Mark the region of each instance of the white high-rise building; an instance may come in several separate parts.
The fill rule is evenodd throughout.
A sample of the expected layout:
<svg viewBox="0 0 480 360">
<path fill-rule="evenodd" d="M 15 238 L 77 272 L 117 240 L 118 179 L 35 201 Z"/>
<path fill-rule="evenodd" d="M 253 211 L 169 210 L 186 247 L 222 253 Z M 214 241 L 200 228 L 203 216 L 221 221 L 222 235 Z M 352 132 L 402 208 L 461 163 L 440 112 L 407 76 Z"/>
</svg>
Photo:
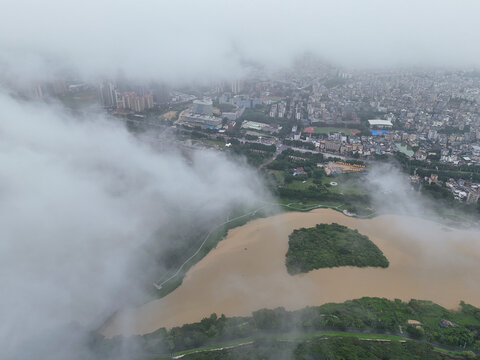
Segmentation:
<svg viewBox="0 0 480 360">
<path fill-rule="evenodd" d="M 232 86 L 231 86 L 233 95 L 234 94 L 238 94 L 240 93 L 242 89 L 241 88 L 241 82 L 240 80 L 236 80 L 232 82 Z"/>
</svg>

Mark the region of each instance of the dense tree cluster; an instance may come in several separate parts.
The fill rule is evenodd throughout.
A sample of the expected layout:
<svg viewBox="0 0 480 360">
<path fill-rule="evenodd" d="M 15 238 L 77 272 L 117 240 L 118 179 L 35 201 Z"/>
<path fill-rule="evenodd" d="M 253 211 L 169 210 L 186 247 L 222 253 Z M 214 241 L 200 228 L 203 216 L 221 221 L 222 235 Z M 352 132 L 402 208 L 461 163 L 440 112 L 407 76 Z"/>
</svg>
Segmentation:
<svg viewBox="0 0 480 360">
<path fill-rule="evenodd" d="M 280 359 L 303 360 L 342 360 L 346 359 L 367 360 L 434 360 L 449 359 L 446 355 L 435 352 L 433 345 L 410 341 L 406 343 L 401 343 L 397 341 L 387 342 L 363 341 L 353 337 L 343 337 L 341 338 L 324 338 L 301 342 L 289 341 L 257 341 L 250 346 L 245 346 L 227 350 L 192 354 L 184 357 L 185 360 L 276 360 Z"/>
<path fill-rule="evenodd" d="M 438 130 L 438 133 L 450 135 L 455 134 L 462 134 L 469 133 L 470 131 L 470 126 L 468 125 L 464 126 L 464 127 L 462 130 L 458 127 L 452 126 L 448 126 L 448 125 Z"/>
<path fill-rule="evenodd" d="M 338 359 L 362 358 L 375 359 L 378 354 L 383 354 L 380 348 L 387 343 L 364 342 L 344 337 L 340 339 L 328 339 L 329 347 L 323 349 L 321 339 L 291 345 L 285 342 L 274 342 L 275 350 L 270 347 L 271 340 L 282 334 L 299 333 L 307 334 L 317 331 L 335 331 L 364 332 L 367 339 L 369 332 L 398 335 L 451 347 L 457 350 L 480 351 L 480 309 L 462 302 L 458 311 L 448 310 L 430 301 L 412 300 L 405 302 L 397 299 L 393 301 L 382 298 L 370 298 L 366 297 L 341 303 L 330 303 L 314 307 L 309 307 L 295 311 L 287 311 L 283 308 L 271 309 L 264 309 L 254 312 L 251 317 L 229 318 L 213 314 L 197 323 L 184 325 L 167 330 L 162 328 L 150 334 L 126 338 L 118 337 L 107 339 L 97 335 L 92 335 L 89 341 L 92 349 L 98 355 L 98 359 L 104 359 L 121 353 L 121 349 L 132 349 L 131 359 L 151 358 L 155 354 L 165 354 L 233 340 L 243 343 L 256 339 L 253 345 L 237 348 L 233 351 L 217 351 L 186 356 L 185 359 L 269 359 L 268 354 L 277 355 L 285 353 L 290 348 L 296 359 Z M 438 359 L 431 356 L 431 345 L 408 341 L 404 344 L 390 343 L 392 347 L 386 347 L 392 356 L 381 356 L 382 359 Z M 418 326 L 407 325 L 409 320 L 416 320 L 422 324 Z M 410 351 L 416 353 L 418 357 L 411 357 Z M 236 355 L 244 357 L 223 357 Z M 340 336 L 349 336 L 346 332 Z M 404 358 L 399 354 L 406 354 Z"/>
<path fill-rule="evenodd" d="M 232 145 L 231 150 L 235 155 L 239 155 L 244 156 L 249 164 L 253 166 L 257 167 L 267 160 L 268 158 L 272 157 L 276 150 L 276 145 L 268 145 L 255 142 L 248 142 L 242 143 L 236 139 L 229 139 L 229 141 Z"/>
<path fill-rule="evenodd" d="M 283 142 L 285 145 L 300 148 L 304 148 L 310 150 L 315 150 L 315 146 L 313 143 L 299 140 L 289 140 L 285 139 Z"/>
<path fill-rule="evenodd" d="M 283 151 L 277 157 L 268 167 L 269 169 L 276 170 L 287 170 L 301 166 L 303 167 L 307 173 L 311 173 L 313 169 L 317 168 L 317 163 L 323 162 L 323 156 L 321 153 L 305 152 L 301 152 L 289 149 Z"/>
<path fill-rule="evenodd" d="M 447 357 L 435 352 L 433 345 L 410 341 L 405 343 L 401 343 L 396 341 L 390 342 L 385 342 L 363 341 L 356 338 L 337 338 L 324 340 L 322 339 L 316 339 L 313 341 L 300 343 L 294 351 L 294 360 L 305 360 L 316 359 L 320 360 L 341 359 L 360 359 L 378 360 L 389 359 L 410 359 L 427 360 L 446 359 Z"/>
<path fill-rule="evenodd" d="M 379 267 L 388 267 L 389 263 L 381 251 L 367 236 L 360 234 L 357 230 L 353 230 L 338 224 L 335 223 L 331 224 L 319 224 L 312 228 L 303 228 L 293 231 L 289 238 L 289 247 L 286 257 L 286 263 L 287 269 L 290 274 L 295 274 L 321 268 L 344 266 L 353 266 L 364 267 L 368 266 Z"/>
<path fill-rule="evenodd" d="M 471 180 L 476 181 L 480 181 L 480 165 L 467 165 L 465 164 L 456 166 L 438 161 L 422 161 L 414 159 L 410 159 L 404 154 L 397 152 L 395 158 L 409 174 L 413 174 L 415 171 L 420 177 L 429 176 L 433 173 L 438 175 L 439 180 L 444 181 L 450 178 Z"/>
<path fill-rule="evenodd" d="M 222 113 L 225 112 L 230 112 L 236 109 L 236 106 L 232 104 L 228 103 L 216 103 L 218 102 L 214 103 L 214 106 L 219 109 Z"/>
<path fill-rule="evenodd" d="M 442 200 L 453 201 L 454 197 L 451 191 L 446 188 L 447 187 L 440 186 L 434 183 L 430 183 L 432 184 L 424 184 L 422 187 L 423 193 L 433 198 L 433 199 Z"/>
</svg>

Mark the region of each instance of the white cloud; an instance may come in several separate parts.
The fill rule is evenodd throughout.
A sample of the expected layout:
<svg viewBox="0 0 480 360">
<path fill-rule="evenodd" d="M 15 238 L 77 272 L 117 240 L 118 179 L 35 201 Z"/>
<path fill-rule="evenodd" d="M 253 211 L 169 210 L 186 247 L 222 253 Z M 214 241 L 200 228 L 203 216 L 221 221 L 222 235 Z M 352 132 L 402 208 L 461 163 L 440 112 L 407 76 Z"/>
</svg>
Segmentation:
<svg viewBox="0 0 480 360">
<path fill-rule="evenodd" d="M 30 338 L 75 321 L 90 329 L 100 325 L 115 308 L 138 295 L 143 285 L 138 275 L 150 272 L 155 261 L 138 249 L 154 238 L 157 250 L 166 245 L 164 233 L 172 223 L 187 226 L 195 222 L 209 222 L 213 224 L 222 219 L 233 205 L 249 206 L 262 197 L 263 188 L 254 171 L 227 160 L 221 155 L 209 152 L 196 152 L 188 162 L 177 153 L 157 153 L 137 141 L 121 126 L 100 116 L 89 119 L 77 119 L 50 105 L 22 103 L 1 93 L 0 98 L 0 160 L 2 167 L 0 177 L 0 285 L 2 292 L 0 299 L 0 355 L 2 359 L 21 354 L 22 343 Z M 60 344 L 54 343 L 51 347 L 59 348 Z"/>
</svg>

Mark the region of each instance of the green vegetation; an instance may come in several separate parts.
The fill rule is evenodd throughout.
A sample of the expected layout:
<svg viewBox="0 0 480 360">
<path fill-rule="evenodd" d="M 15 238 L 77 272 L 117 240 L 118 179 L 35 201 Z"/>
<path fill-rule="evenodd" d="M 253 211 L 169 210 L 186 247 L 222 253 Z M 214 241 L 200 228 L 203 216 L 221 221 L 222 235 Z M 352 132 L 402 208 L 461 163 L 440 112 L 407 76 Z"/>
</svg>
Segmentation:
<svg viewBox="0 0 480 360">
<path fill-rule="evenodd" d="M 80 110 L 85 107 L 90 106 L 97 105 L 98 101 L 96 95 L 95 89 L 89 89 L 84 89 L 74 92 L 69 92 L 60 96 L 59 97 L 60 102 L 65 106 L 73 110 Z"/>
<path fill-rule="evenodd" d="M 397 341 L 389 341 L 385 342 L 373 341 L 363 341 L 354 337 L 346 337 L 344 338 L 322 339 L 315 339 L 314 341 L 301 343 L 296 348 L 294 352 L 294 359 L 310 359 L 314 358 L 319 359 L 420 359 L 441 359 L 445 357 L 440 354 L 435 353 L 433 347 L 429 344 L 425 344 L 410 341 L 403 344 Z"/>
<path fill-rule="evenodd" d="M 330 88 L 346 84 L 347 82 L 346 80 L 338 77 L 333 77 L 335 78 L 330 78 L 325 81 L 324 83 L 325 87 Z"/>
<path fill-rule="evenodd" d="M 272 163 L 268 165 L 270 183 L 272 192 L 279 196 L 281 203 L 289 204 L 294 203 L 299 204 L 295 208 L 299 210 L 311 209 L 313 205 L 321 203 L 330 207 L 345 209 L 362 216 L 372 216 L 371 198 L 362 184 L 362 173 L 339 174 L 327 176 L 322 168 L 316 165 L 324 161 L 323 154 L 311 152 L 303 152 L 287 149 L 282 152 Z M 294 169 L 303 167 L 305 174 L 293 176 Z M 364 164 L 360 161 L 351 160 L 347 162 L 358 164 Z M 336 182 L 339 186 L 331 186 L 330 182 Z M 331 161 L 341 160 L 335 158 Z M 294 208 L 290 206 L 288 207 L 293 210 Z"/>
<path fill-rule="evenodd" d="M 263 123 L 271 123 L 271 120 L 267 115 L 264 109 L 262 108 L 246 108 L 241 117 L 240 116 L 240 120 L 245 120 Z"/>
<path fill-rule="evenodd" d="M 310 150 L 315 150 L 315 146 L 314 144 L 310 142 L 306 142 L 298 140 L 289 140 L 285 139 L 284 141 L 283 139 L 283 144 L 288 145 L 286 146 L 291 146 L 299 148 L 304 148 Z"/>
<path fill-rule="evenodd" d="M 259 143 L 253 142 L 249 142 L 241 143 L 238 139 L 232 138 L 228 140 L 232 145 L 230 149 L 231 153 L 232 153 L 238 156 L 244 156 L 249 164 L 255 167 L 259 166 L 273 156 L 276 150 L 276 145 L 267 145 Z"/>
<path fill-rule="evenodd" d="M 235 105 L 227 103 L 217 103 L 213 105 L 218 108 L 222 113 L 227 112 L 231 112 L 237 108 Z"/>
<path fill-rule="evenodd" d="M 90 337 L 90 346 L 99 359 L 114 355 L 121 349 L 133 349 L 130 359 L 166 359 L 173 355 L 189 354 L 185 359 L 207 359 L 228 355 L 227 359 L 231 359 L 238 355 L 240 359 L 268 359 L 267 354 L 287 354 L 290 350 L 299 359 L 361 359 L 365 358 L 400 359 L 422 359 L 426 358 L 441 359 L 441 353 L 452 355 L 473 356 L 480 351 L 480 309 L 462 302 L 456 311 L 448 310 L 430 301 L 412 300 L 405 302 L 397 299 L 392 301 L 387 299 L 366 297 L 341 303 L 331 303 L 290 312 L 282 308 L 272 309 L 263 309 L 255 312 L 249 317 L 229 318 L 213 314 L 199 322 L 185 325 L 167 330 L 162 328 L 150 334 L 125 338 L 117 337 L 106 339 L 97 334 Z M 418 320 L 417 332 L 411 332 L 408 320 Z M 383 349 L 389 349 L 385 356 L 375 357 Z M 227 350 L 217 350 L 225 347 L 235 347 Z M 415 353 L 418 357 L 409 357 L 411 352 Z M 425 343 L 414 341 L 418 338 Z M 314 347 L 319 351 L 312 353 Z M 329 345 L 324 349 L 321 344 Z"/>
<path fill-rule="evenodd" d="M 451 191 L 446 188 L 447 187 L 440 186 L 434 183 L 430 184 L 426 183 L 422 185 L 422 192 L 426 195 L 432 198 L 432 199 L 441 200 L 453 201 L 454 197 Z"/>
<path fill-rule="evenodd" d="M 416 359 L 421 360 L 425 359 L 436 360 L 447 359 L 446 355 L 435 352 L 432 345 L 415 342 L 401 343 L 397 341 L 390 342 L 366 340 L 362 340 L 354 337 L 344 337 L 340 338 L 319 338 L 298 343 L 264 339 L 255 341 L 253 344 L 220 351 L 198 353 L 185 356 L 185 360 L 275 360 L 279 359 L 306 360 L 316 359 L 320 360 L 349 359 Z"/>
<path fill-rule="evenodd" d="M 438 175 L 438 179 L 442 181 L 448 180 L 449 178 L 470 180 L 475 181 L 480 181 L 480 165 L 474 165 L 470 166 L 465 164 L 457 166 L 452 165 L 438 161 L 422 161 L 409 158 L 403 154 L 399 152 L 395 154 L 395 158 L 402 166 L 405 171 L 412 174 L 416 171 L 417 174 L 422 177 L 429 176 L 433 173 Z"/>
<path fill-rule="evenodd" d="M 346 128 L 330 127 L 315 127 L 314 129 L 314 133 L 317 134 L 327 134 L 333 132 L 341 132 L 345 134 L 346 135 L 351 135 L 359 130 Z"/>
<path fill-rule="evenodd" d="M 294 230 L 289 237 L 289 247 L 286 257 L 286 264 L 288 272 L 293 275 L 298 273 L 310 271 L 316 269 L 329 267 L 350 266 L 365 267 L 369 266 L 376 267 L 388 267 L 389 263 L 383 254 L 378 248 L 367 236 L 360 234 L 357 230 L 353 230 L 338 224 L 334 223 L 332 224 L 319 224 L 313 228 Z"/>
<path fill-rule="evenodd" d="M 417 190 L 431 200 L 432 210 L 441 217 L 452 221 L 455 223 L 473 223 L 478 221 L 480 213 L 477 209 L 475 204 L 468 204 L 454 199 L 452 192 L 443 185 L 423 183 L 416 186 Z M 415 173 L 422 178 L 431 176 L 431 174 L 437 174 L 440 181 L 445 181 L 450 178 L 461 179 L 480 182 L 480 166 L 476 165 L 469 166 L 465 165 L 455 166 L 434 161 L 430 162 L 426 161 L 412 160 L 401 153 L 396 153 L 395 158 L 401 165 L 405 172 L 411 174 Z"/>
<path fill-rule="evenodd" d="M 467 125 L 462 129 L 461 129 L 458 127 L 450 126 L 446 126 L 438 130 L 438 133 L 450 135 L 455 134 L 461 135 L 466 133 L 470 132 L 470 127 L 471 126 Z"/>
<path fill-rule="evenodd" d="M 283 171 L 300 166 L 304 167 L 304 168 L 308 173 L 312 171 L 317 167 L 317 163 L 321 163 L 324 159 L 322 154 L 318 153 L 308 152 L 301 152 L 289 149 L 283 151 L 277 157 L 268 167 L 269 169 L 276 170 L 283 170 Z"/>
<path fill-rule="evenodd" d="M 303 152 L 287 149 L 277 156 L 275 160 L 267 166 L 268 171 L 267 178 L 272 192 L 278 196 L 280 202 L 289 205 L 287 209 L 304 211 L 313 209 L 319 204 L 339 210 L 346 210 L 361 217 L 370 217 L 376 214 L 370 192 L 364 185 L 365 181 L 363 173 L 349 173 L 327 175 L 316 165 L 324 163 L 323 155 L 315 152 Z M 450 190 L 444 186 L 423 184 L 416 187 L 419 192 L 431 200 L 431 209 L 440 217 L 448 220 L 454 225 L 472 223 L 478 221 L 480 210 L 479 205 L 462 202 L 454 199 Z M 429 176 L 433 173 L 439 175 L 439 179 L 444 181 L 450 177 L 471 180 L 480 179 L 480 166 L 462 166 L 456 167 L 443 163 L 409 160 L 407 156 L 399 152 L 394 157 L 400 162 L 404 171 L 411 174 L 415 171 L 420 177 Z M 304 173 L 293 175 L 300 166 L 304 169 Z M 363 164 L 362 161 L 348 160 L 344 162 Z M 378 155 L 388 161 L 392 159 L 386 155 Z M 331 186 L 330 182 L 335 182 L 338 186 Z M 387 204 L 389 200 L 387 196 L 383 201 Z M 340 160 L 332 157 L 332 161 Z M 391 204 L 394 210 L 396 204 Z"/>
</svg>

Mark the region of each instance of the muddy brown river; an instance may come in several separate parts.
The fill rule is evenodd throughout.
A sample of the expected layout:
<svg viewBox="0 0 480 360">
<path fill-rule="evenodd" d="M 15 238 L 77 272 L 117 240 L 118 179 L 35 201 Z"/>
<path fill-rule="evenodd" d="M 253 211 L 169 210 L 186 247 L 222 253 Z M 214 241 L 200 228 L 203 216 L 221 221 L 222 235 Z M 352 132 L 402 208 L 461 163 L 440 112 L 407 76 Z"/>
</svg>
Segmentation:
<svg viewBox="0 0 480 360">
<path fill-rule="evenodd" d="M 273 308 L 282 306 L 289 310 L 297 309 L 309 305 L 318 305 L 328 302 L 342 302 L 346 300 L 366 296 L 374 296 L 407 300 L 412 298 L 431 300 L 448 308 L 456 308 L 461 300 L 480 307 L 480 232 L 447 228 L 441 224 L 417 218 L 393 215 L 385 215 L 370 219 L 351 218 L 332 210 L 320 209 L 305 213 L 291 212 L 253 221 L 229 231 L 228 236 L 203 259 L 189 270 L 181 286 L 165 297 L 148 303 L 137 308 L 126 309 L 116 314 L 100 331 L 106 336 L 150 333 L 161 327 L 167 328 L 198 321 L 214 312 L 228 316 L 243 316 L 261 308 Z M 285 257 L 288 247 L 288 235 L 295 229 L 333 222 L 345 225 L 366 235 L 381 249 L 390 262 L 389 268 L 365 268 L 345 267 L 315 270 L 308 273 L 292 276 L 286 272 Z"/>
</svg>

